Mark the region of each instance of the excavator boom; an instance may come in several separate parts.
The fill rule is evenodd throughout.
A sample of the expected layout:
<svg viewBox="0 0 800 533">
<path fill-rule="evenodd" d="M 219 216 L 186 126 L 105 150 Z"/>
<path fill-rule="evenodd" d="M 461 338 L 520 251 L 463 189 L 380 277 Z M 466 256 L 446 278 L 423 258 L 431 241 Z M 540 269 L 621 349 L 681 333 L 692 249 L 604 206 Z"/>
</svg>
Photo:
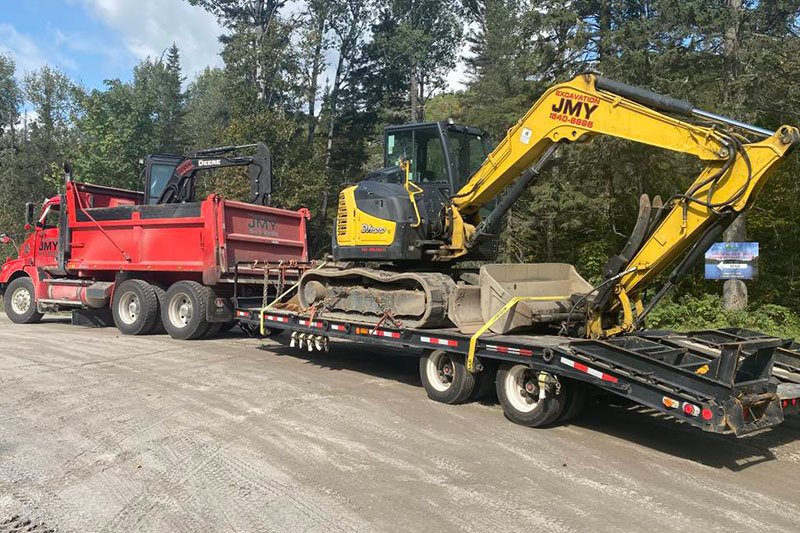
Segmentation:
<svg viewBox="0 0 800 533">
<path fill-rule="evenodd" d="M 452 259 L 465 255 L 487 230 L 478 213 L 518 177 L 526 184 L 559 143 L 586 142 L 601 134 L 695 156 L 705 163 L 705 167 L 686 192 L 673 197 L 643 227 L 650 226 L 628 250 L 633 257 L 618 258 L 606 273 L 607 279 L 623 273 L 614 283 L 605 285 L 594 300 L 591 335 L 610 335 L 635 328 L 636 316 L 644 310 L 639 294 L 658 276 L 688 250 L 695 247 L 694 258 L 708 247 L 735 215 L 751 207 L 775 166 L 800 139 L 797 128 L 785 126 L 774 132 L 697 109 L 688 103 L 590 74 L 585 74 L 547 90 L 505 137 L 477 171 L 452 200 L 452 240 L 438 260 Z M 493 224 L 523 191 L 524 187 L 516 186 L 488 218 Z M 603 317 L 622 309 L 624 318 L 621 323 L 606 329 Z M 703 119 L 707 124 L 690 123 L 660 111 Z M 745 132 L 766 138 L 752 144 L 745 139 Z"/>
</svg>

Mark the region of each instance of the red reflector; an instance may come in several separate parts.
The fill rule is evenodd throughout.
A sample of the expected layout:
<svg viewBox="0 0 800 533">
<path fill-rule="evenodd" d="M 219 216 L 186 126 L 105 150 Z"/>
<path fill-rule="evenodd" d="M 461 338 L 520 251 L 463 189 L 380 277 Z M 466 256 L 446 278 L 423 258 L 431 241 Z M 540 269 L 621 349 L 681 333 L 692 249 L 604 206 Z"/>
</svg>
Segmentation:
<svg viewBox="0 0 800 533">
<path fill-rule="evenodd" d="M 702 418 L 706 420 L 711 420 L 713 416 L 711 409 L 706 408 L 702 410 Z"/>
<path fill-rule="evenodd" d="M 789 404 L 788 400 L 784 400 L 782 401 L 782 405 L 785 409 L 785 407 L 788 407 L 788 402 Z"/>
<path fill-rule="evenodd" d="M 686 401 L 683 405 L 683 410 L 686 415 L 691 416 L 696 416 L 700 414 L 700 409 L 696 406 L 687 402 Z"/>
<path fill-rule="evenodd" d="M 793 398 L 795 399 L 792 399 L 792 405 L 796 405 L 797 403 L 797 398 Z"/>
</svg>

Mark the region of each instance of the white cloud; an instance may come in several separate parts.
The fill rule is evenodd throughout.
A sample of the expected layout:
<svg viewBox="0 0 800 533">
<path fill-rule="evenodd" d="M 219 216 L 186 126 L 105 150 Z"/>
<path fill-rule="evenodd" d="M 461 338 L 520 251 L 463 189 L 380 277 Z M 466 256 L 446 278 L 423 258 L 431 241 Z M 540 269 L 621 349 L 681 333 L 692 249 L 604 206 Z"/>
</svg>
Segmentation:
<svg viewBox="0 0 800 533">
<path fill-rule="evenodd" d="M 47 61 L 44 54 L 37 44 L 29 36 L 19 33 L 12 24 L 4 23 L 0 23 L 0 53 L 10 55 L 15 61 L 18 73 L 22 73 L 34 70 L 39 68 L 47 63 Z"/>
<path fill-rule="evenodd" d="M 174 41 L 180 50 L 183 73 L 191 80 L 207 66 L 222 66 L 222 61 L 219 55 L 221 48 L 218 37 L 223 31 L 215 17 L 201 8 L 192 6 L 185 0 L 82 0 L 88 11 L 118 33 L 126 49 L 138 59 L 149 57 L 159 58 Z"/>
</svg>

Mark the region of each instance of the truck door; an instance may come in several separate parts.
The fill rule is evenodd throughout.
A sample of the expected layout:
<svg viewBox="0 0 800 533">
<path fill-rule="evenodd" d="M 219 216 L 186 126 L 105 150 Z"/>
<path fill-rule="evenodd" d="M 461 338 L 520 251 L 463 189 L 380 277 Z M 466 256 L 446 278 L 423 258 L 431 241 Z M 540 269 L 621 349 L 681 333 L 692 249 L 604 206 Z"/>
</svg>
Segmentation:
<svg viewBox="0 0 800 533">
<path fill-rule="evenodd" d="M 52 268 L 58 265 L 57 257 L 58 247 L 58 227 L 60 208 L 58 203 L 46 204 L 41 216 L 37 222 L 35 230 L 35 236 L 34 261 L 36 266 L 42 268 Z"/>
</svg>

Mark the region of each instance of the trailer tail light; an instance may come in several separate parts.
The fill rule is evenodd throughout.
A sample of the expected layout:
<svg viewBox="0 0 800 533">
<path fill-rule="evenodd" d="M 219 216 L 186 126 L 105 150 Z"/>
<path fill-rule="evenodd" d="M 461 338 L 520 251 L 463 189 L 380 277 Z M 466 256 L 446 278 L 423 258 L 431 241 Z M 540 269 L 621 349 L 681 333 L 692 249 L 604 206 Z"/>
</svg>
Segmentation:
<svg viewBox="0 0 800 533">
<path fill-rule="evenodd" d="M 697 417 L 700 413 L 700 408 L 697 406 L 687 402 L 683 403 L 683 412 L 688 416 Z"/>
<path fill-rule="evenodd" d="M 665 396 L 662 399 L 662 401 L 663 405 L 668 408 L 678 408 L 680 407 L 680 403 L 679 401 L 669 397 Z"/>
<path fill-rule="evenodd" d="M 708 408 L 704 408 L 702 411 L 702 418 L 707 421 L 712 419 L 713 418 L 713 414 L 712 410 Z"/>
</svg>

